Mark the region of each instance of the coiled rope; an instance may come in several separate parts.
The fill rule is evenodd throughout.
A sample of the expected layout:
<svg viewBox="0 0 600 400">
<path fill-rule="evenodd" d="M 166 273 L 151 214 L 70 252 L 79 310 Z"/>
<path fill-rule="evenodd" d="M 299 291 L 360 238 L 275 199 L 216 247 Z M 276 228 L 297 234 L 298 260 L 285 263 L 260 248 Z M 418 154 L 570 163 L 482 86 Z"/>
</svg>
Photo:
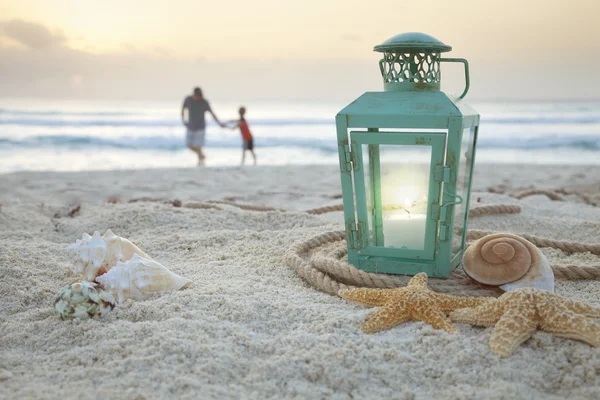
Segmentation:
<svg viewBox="0 0 600 400">
<path fill-rule="evenodd" d="M 340 289 L 347 289 L 357 287 L 384 288 L 393 288 L 405 286 L 411 277 L 406 276 L 371 273 L 358 269 L 343 259 L 348 255 L 345 245 L 346 236 L 345 231 L 334 231 L 319 235 L 307 241 L 295 245 L 287 251 L 284 257 L 284 262 L 298 273 L 308 283 L 319 290 L 329 294 L 336 295 Z M 469 279 L 461 268 L 456 268 L 448 279 L 440 279 L 430 278 L 428 284 L 433 290 L 443 293 L 466 296 L 499 296 L 502 292 L 498 289 L 487 288 Z M 470 217 L 477 216 L 505 214 L 513 214 L 521 212 L 521 207 L 517 205 L 501 204 L 476 207 L 470 210 Z M 334 250 L 329 249 L 334 245 Z"/>
<path fill-rule="evenodd" d="M 293 269 L 309 284 L 319 290 L 336 296 L 340 289 L 359 287 L 382 288 L 393 288 L 405 286 L 411 277 L 407 276 L 372 273 L 358 269 L 345 260 L 347 255 L 345 231 L 335 231 L 322 234 L 291 247 L 284 256 L 284 262 Z M 468 278 L 461 268 L 456 268 L 447 279 L 430 278 L 429 286 L 438 292 L 466 296 L 498 296 L 503 292 L 498 289 L 485 287 Z M 556 248 L 566 252 L 588 252 L 600 256 L 600 245 L 556 240 L 522 233 L 518 235 L 540 247 Z M 188 202 L 184 204 L 180 200 L 166 201 L 157 199 L 141 198 L 132 201 L 162 201 L 177 207 L 200 209 L 221 209 L 221 205 L 231 206 L 245 210 L 264 212 L 273 211 L 285 211 L 268 206 L 241 204 L 230 201 Z M 569 265 L 552 265 L 555 278 L 570 280 L 600 280 L 600 265 L 585 266 Z M 502 214 L 516 214 L 521 212 L 521 206 L 512 204 L 492 204 L 469 209 L 469 218 Z M 531 189 L 511 196 L 520 199 L 533 195 L 545 195 L 553 200 L 564 201 L 563 197 L 554 191 Z M 319 215 L 331 212 L 343 211 L 343 204 L 305 210 L 308 214 Z M 477 230 L 468 230 L 467 240 L 475 240 L 497 232 Z"/>
</svg>

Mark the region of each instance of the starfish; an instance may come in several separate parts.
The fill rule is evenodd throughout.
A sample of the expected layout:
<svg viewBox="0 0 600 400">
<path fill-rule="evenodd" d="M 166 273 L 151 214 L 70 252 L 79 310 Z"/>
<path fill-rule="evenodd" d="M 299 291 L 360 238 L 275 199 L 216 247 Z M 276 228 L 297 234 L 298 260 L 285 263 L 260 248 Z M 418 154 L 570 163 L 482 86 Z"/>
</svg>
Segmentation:
<svg viewBox="0 0 600 400">
<path fill-rule="evenodd" d="M 445 312 L 461 308 L 479 306 L 492 298 L 485 298 L 459 297 L 433 292 L 427 287 L 427 274 L 419 273 L 412 278 L 406 287 L 391 289 L 373 289 L 369 288 L 343 289 L 338 292 L 339 297 L 369 306 L 381 306 L 381 309 L 370 315 L 368 319 L 360 326 L 365 333 L 372 333 L 382 330 L 389 329 L 404 322 L 412 320 L 423 321 L 436 329 L 440 329 L 450 333 L 456 332 L 456 328 L 447 317 Z"/>
<path fill-rule="evenodd" d="M 600 346 L 600 329 L 590 317 L 600 318 L 600 308 L 566 298 L 544 290 L 529 288 L 523 288 L 508 292 L 497 298 L 474 308 L 459 309 L 449 314 L 453 322 L 462 322 L 480 326 L 495 326 L 490 339 L 489 345 L 492 352 L 502 357 L 509 357 L 519 345 L 529 339 L 537 329 L 559 336 L 583 341 L 595 347 Z"/>
</svg>

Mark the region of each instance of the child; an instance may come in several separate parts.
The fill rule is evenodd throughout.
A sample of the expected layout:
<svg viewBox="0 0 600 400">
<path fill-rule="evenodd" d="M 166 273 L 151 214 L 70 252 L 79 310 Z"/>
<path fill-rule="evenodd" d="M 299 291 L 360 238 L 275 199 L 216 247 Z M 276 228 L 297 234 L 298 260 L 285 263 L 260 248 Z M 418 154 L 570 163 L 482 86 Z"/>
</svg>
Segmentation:
<svg viewBox="0 0 600 400">
<path fill-rule="evenodd" d="M 235 123 L 235 125 L 231 126 L 230 129 L 235 129 L 239 127 L 242 136 L 243 142 L 242 155 L 241 164 L 243 167 L 245 160 L 245 151 L 248 150 L 250 151 L 253 157 L 254 161 L 254 165 L 256 165 L 256 156 L 253 150 L 253 137 L 251 133 L 247 123 L 244 117 L 246 111 L 245 107 L 241 106 L 239 110 L 240 119 L 236 121 L 230 121 Z"/>
</svg>

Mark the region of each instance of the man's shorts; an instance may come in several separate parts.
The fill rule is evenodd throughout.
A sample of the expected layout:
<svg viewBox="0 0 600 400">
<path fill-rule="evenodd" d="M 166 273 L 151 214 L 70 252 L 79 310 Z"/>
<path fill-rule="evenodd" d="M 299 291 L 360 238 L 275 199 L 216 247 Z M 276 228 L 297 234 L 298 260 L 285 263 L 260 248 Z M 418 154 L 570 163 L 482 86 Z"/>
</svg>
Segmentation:
<svg viewBox="0 0 600 400">
<path fill-rule="evenodd" d="M 189 148 L 190 146 L 194 147 L 203 147 L 205 142 L 205 130 L 201 129 L 193 131 L 189 129 L 187 130 L 186 139 L 186 144 Z"/>
<path fill-rule="evenodd" d="M 253 139 L 249 139 L 251 140 L 244 140 L 243 143 L 243 149 L 246 150 L 253 150 Z"/>
</svg>

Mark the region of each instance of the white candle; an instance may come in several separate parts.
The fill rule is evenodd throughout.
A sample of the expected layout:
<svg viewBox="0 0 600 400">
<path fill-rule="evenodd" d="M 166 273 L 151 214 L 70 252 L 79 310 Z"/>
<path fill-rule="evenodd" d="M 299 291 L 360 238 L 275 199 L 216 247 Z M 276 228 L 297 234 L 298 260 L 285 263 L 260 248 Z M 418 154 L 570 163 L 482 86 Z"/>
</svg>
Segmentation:
<svg viewBox="0 0 600 400">
<path fill-rule="evenodd" d="M 425 214 L 410 214 L 402 209 L 397 210 L 383 211 L 383 223 L 384 245 L 386 247 L 406 248 L 416 250 L 424 250 L 426 219 Z"/>
</svg>

